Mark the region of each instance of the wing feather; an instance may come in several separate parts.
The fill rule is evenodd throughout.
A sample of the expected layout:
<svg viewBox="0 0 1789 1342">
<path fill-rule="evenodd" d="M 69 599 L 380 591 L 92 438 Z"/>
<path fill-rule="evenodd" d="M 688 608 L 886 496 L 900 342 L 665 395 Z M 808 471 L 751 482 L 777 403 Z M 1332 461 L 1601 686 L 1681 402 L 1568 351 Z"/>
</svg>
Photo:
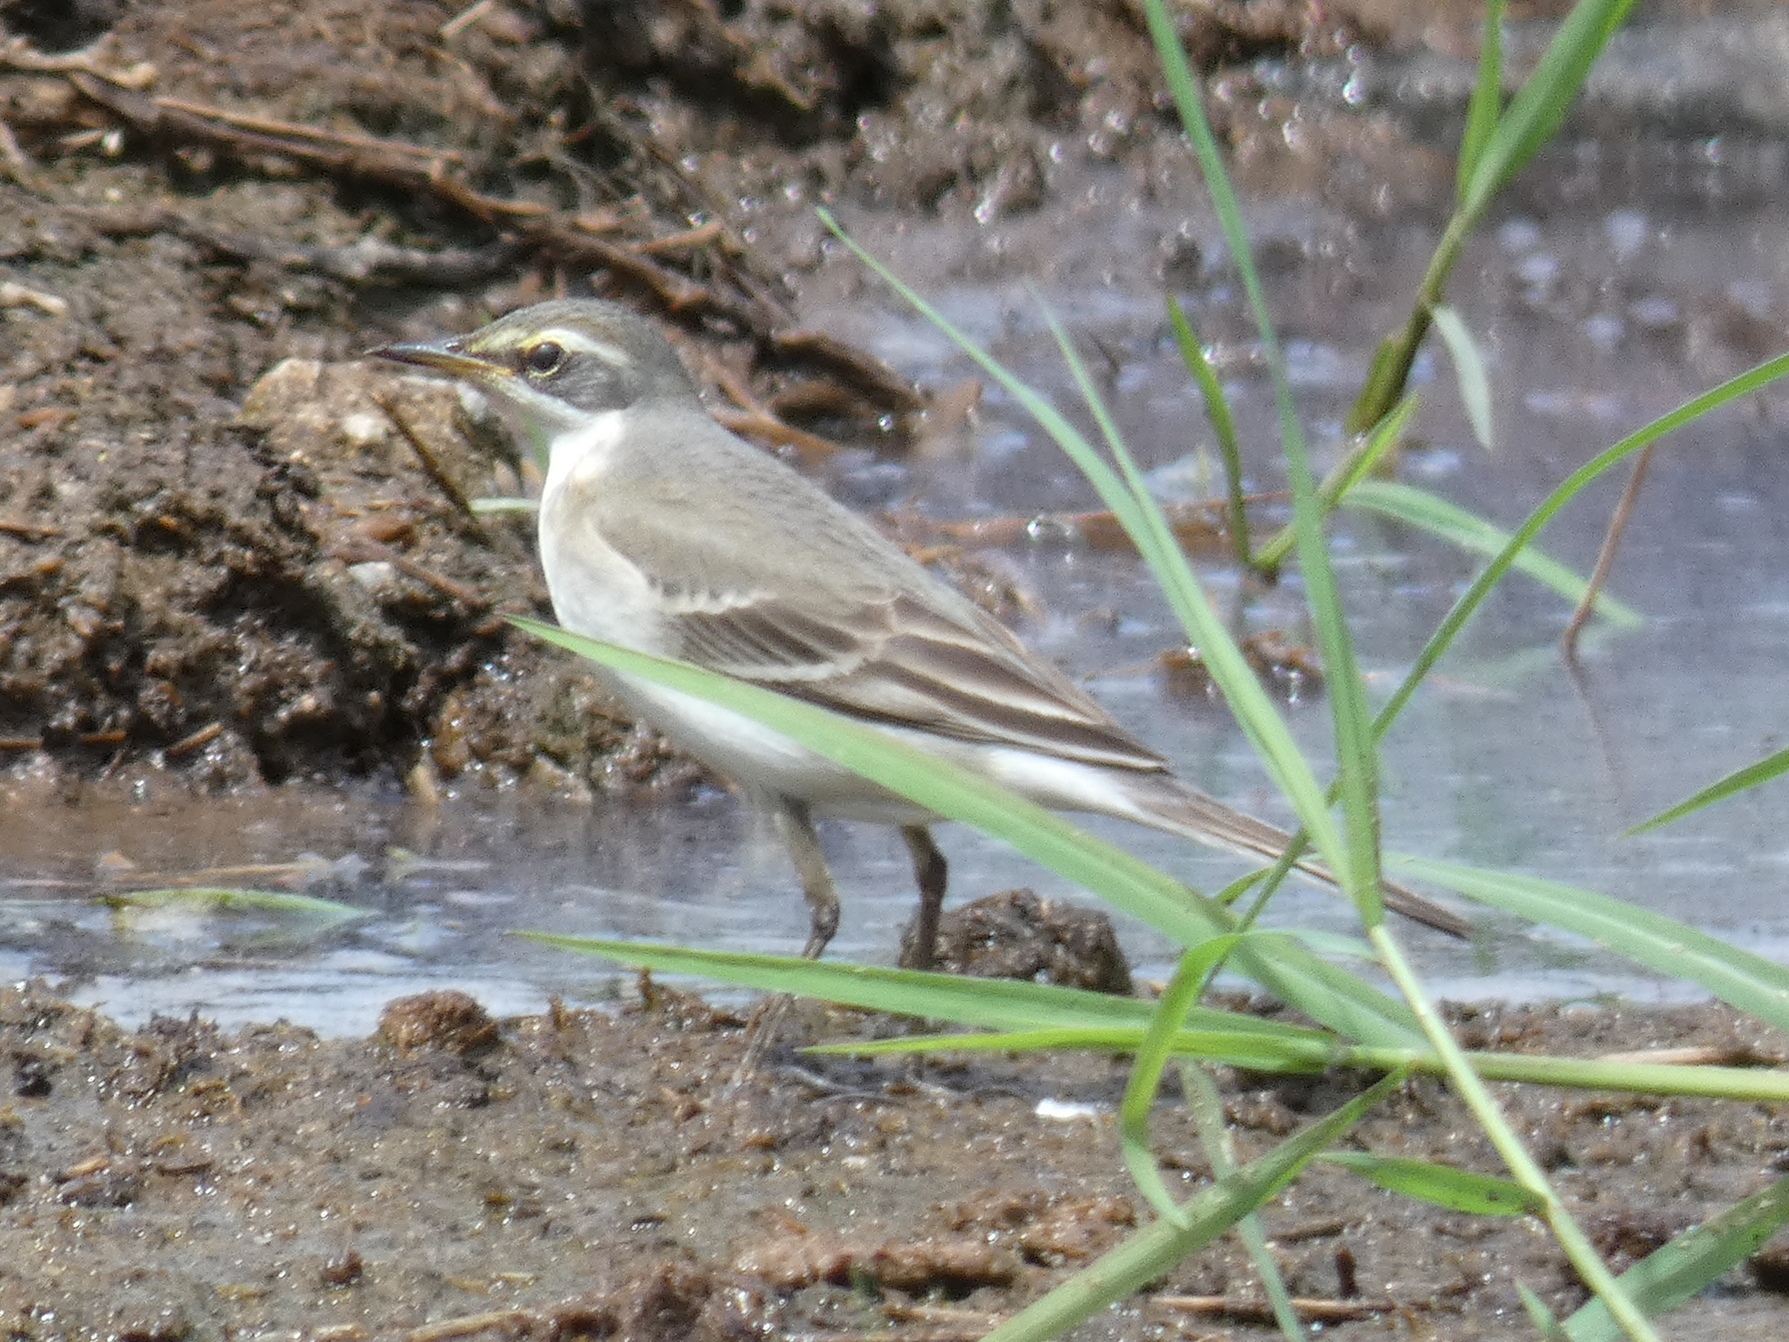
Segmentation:
<svg viewBox="0 0 1789 1342">
<path fill-rule="evenodd" d="M 974 604 L 913 561 L 862 519 L 703 417 L 693 417 L 674 434 L 664 434 L 658 451 L 618 463 L 577 502 L 591 513 L 596 532 L 652 587 L 661 613 L 654 646 L 695 663 L 777 689 L 863 720 L 932 732 L 967 742 L 1014 746 L 1057 757 L 1149 773 L 1166 771 L 1165 760 L 1124 731 L 1098 703 Z M 692 525 L 688 493 L 696 472 L 714 479 L 713 454 L 729 457 L 725 495 L 704 497 L 700 525 Z M 767 541 L 766 519 L 780 520 L 790 542 Z"/>
<path fill-rule="evenodd" d="M 681 657 L 868 721 L 923 730 L 966 741 L 1015 746 L 1066 759 L 1153 772 L 1166 768 L 1164 760 L 1131 737 L 1094 701 L 1053 666 L 1028 652 L 1001 626 L 984 616 L 966 625 L 906 592 L 858 606 L 845 620 L 823 620 L 772 597 L 745 604 L 733 599 L 724 609 L 690 610 L 671 618 Z"/>
</svg>

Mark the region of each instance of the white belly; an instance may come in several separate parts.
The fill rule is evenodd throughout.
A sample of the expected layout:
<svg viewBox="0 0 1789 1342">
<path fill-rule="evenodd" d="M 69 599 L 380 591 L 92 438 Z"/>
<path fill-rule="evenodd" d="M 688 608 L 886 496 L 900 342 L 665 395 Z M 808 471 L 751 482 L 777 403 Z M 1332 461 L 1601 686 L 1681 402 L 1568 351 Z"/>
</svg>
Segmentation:
<svg viewBox="0 0 1789 1342">
<path fill-rule="evenodd" d="M 802 801 L 816 813 L 890 824 L 927 823 L 939 817 L 863 778 L 783 735 L 735 712 L 683 693 L 615 673 L 598 673 L 641 719 L 718 773 L 749 790 L 759 790 Z"/>
</svg>

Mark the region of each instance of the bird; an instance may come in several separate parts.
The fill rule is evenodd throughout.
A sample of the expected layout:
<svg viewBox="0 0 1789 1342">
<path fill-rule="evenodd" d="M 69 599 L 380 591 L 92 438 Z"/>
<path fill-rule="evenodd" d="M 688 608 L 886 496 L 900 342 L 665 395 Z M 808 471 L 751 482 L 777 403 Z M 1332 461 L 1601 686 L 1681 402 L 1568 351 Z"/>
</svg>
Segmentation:
<svg viewBox="0 0 1789 1342">
<path fill-rule="evenodd" d="M 371 354 L 456 378 L 485 392 L 520 440 L 548 463 L 538 510 L 538 553 L 557 620 L 568 630 L 644 652 L 679 659 L 819 705 L 887 732 L 1053 810 L 1107 815 L 1254 857 L 1278 859 L 1291 836 L 1211 797 L 1176 777 L 1165 757 L 1136 738 L 1058 667 L 807 477 L 712 419 L 678 353 L 648 319 L 619 304 L 599 299 L 559 299 L 522 307 L 472 332 L 433 342 L 385 344 Z M 929 829 L 941 817 L 735 712 L 629 674 L 597 668 L 596 673 L 631 713 L 736 786 L 771 817 L 798 874 L 811 922 L 801 955 L 818 958 L 838 928 L 839 900 L 813 821 L 823 815 L 898 826 L 911 858 L 920 904 L 901 960 L 907 968 L 931 968 L 949 868 Z M 1452 910 L 1387 881 L 1386 904 L 1423 923 L 1461 937 L 1471 925 Z M 1334 885 L 1322 864 L 1306 859 L 1300 869 Z"/>
</svg>

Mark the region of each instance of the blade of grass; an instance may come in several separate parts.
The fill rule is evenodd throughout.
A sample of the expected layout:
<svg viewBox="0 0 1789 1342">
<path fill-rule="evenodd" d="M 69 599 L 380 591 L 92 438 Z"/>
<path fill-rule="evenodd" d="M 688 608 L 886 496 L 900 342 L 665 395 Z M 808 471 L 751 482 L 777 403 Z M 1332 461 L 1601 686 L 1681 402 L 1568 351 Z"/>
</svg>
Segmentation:
<svg viewBox="0 0 1789 1342">
<path fill-rule="evenodd" d="M 1151 39 L 1237 268 L 1265 354 L 1273 385 L 1279 431 L 1293 493 L 1298 554 L 1316 634 L 1328 682 L 1343 811 L 1342 848 L 1311 824 L 1319 813 L 1328 824 L 1328 809 L 1294 799 L 1299 820 L 1369 927 L 1383 920 L 1382 894 L 1378 881 L 1376 747 L 1358 671 L 1321 534 L 1322 517 L 1281 349 L 1251 256 L 1241 212 L 1204 110 L 1201 90 L 1163 0 L 1145 0 L 1144 12 Z"/>
<path fill-rule="evenodd" d="M 1432 310 L 1431 317 L 1452 359 L 1464 410 L 1475 437 L 1486 451 L 1494 450 L 1490 380 L 1480 350 L 1465 322 L 1451 306 L 1439 305 Z"/>
<path fill-rule="evenodd" d="M 1216 1085 L 1204 1067 L 1183 1063 L 1179 1069 L 1183 1092 L 1193 1115 L 1214 1179 L 1232 1174 L 1237 1164 L 1234 1142 L 1225 1121 L 1225 1107 Z M 1256 1270 L 1282 1336 L 1292 1342 L 1300 1342 L 1305 1336 L 1290 1292 L 1274 1258 L 1259 1216 L 1254 1211 L 1240 1219 L 1235 1228 Z"/>
<path fill-rule="evenodd" d="M 1245 568 L 1251 565 L 1251 546 L 1244 497 L 1242 463 L 1233 416 L 1221 384 L 1181 305 L 1171 292 L 1165 295 L 1168 317 L 1183 361 L 1199 388 L 1202 400 L 1225 470 L 1229 527 L 1238 563 Z"/>
<path fill-rule="evenodd" d="M 1733 772 L 1684 800 L 1623 832 L 1624 837 L 1631 837 L 1668 823 L 1742 791 L 1748 790 L 1789 771 L 1789 750 L 1782 750 Z"/>
<path fill-rule="evenodd" d="M 1473 170 L 1460 191 L 1460 213 L 1475 219 L 1500 189 L 1521 169 L 1557 130 L 1602 49 L 1632 7 L 1635 0 L 1580 0 L 1559 26 L 1545 52 L 1487 138 L 1481 151 L 1474 155 Z"/>
<path fill-rule="evenodd" d="M 1581 1226 L 1576 1222 L 1536 1161 L 1508 1123 L 1498 1105 L 1430 1001 L 1397 942 L 1384 925 L 1368 927 L 1368 935 L 1379 952 L 1380 962 L 1416 1015 L 1429 1044 L 1446 1069 L 1448 1083 L 1475 1120 L 1515 1181 L 1537 1202 L 1536 1212 L 1544 1221 L 1580 1279 L 1607 1308 L 1633 1342 L 1656 1342 L 1656 1332 L 1620 1285 Z"/>
<path fill-rule="evenodd" d="M 1385 1189 L 1458 1212 L 1474 1215 L 1514 1216 L 1540 1211 L 1540 1202 L 1522 1186 L 1508 1179 L 1462 1170 L 1446 1165 L 1400 1157 L 1389 1157 L 1366 1151 L 1326 1152 L 1318 1160 L 1343 1166 Z"/>
<path fill-rule="evenodd" d="M 1518 1294 L 1530 1322 L 1543 1342 L 1571 1342 L 1558 1318 L 1550 1309 L 1525 1283 L 1517 1282 Z"/>
<path fill-rule="evenodd" d="M 841 1041 L 809 1046 L 810 1052 L 868 1057 L 914 1053 L 1026 1052 L 1076 1050 L 1111 1053 L 1135 1053 L 1143 1044 L 1145 1025 L 1080 1027 L 1072 1025 L 1034 1029 L 1000 1030 L 988 1033 L 911 1036 L 869 1041 Z M 1388 1058 L 1407 1059 L 1415 1055 L 1408 1050 L 1375 1050 L 1363 1055 L 1349 1053 L 1330 1036 L 1311 1041 L 1295 1035 L 1276 1037 L 1248 1031 L 1194 1029 L 1178 1031 L 1172 1040 L 1174 1056 L 1268 1073 L 1300 1075 L 1321 1072 L 1346 1055 L 1379 1071 L 1378 1062 Z"/>
<path fill-rule="evenodd" d="M 1561 508 L 1608 469 L 1648 444 L 1732 400 L 1759 389 L 1789 372 L 1789 353 L 1772 358 L 1665 413 L 1596 456 L 1561 482 L 1533 511 L 1494 558 L 1455 603 L 1425 645 L 1399 687 L 1381 709 L 1375 723 L 1375 731 L 1382 736 L 1420 684 L 1518 556 Z"/>
<path fill-rule="evenodd" d="M 1283 1187 L 1323 1148 L 1337 1139 L 1395 1090 L 1401 1079 L 1395 1075 L 1386 1078 L 1308 1128 L 1194 1196 L 1185 1206 L 1185 1229 L 1165 1219 L 1154 1222 L 988 1334 L 983 1342 L 1038 1342 L 1057 1337 L 1114 1302 L 1126 1298 L 1186 1256 L 1204 1246 Z"/>
<path fill-rule="evenodd" d="M 1210 974 L 1242 938 L 1220 937 L 1186 950 L 1162 995 L 1137 1052 L 1120 1108 L 1119 1131 L 1122 1155 L 1139 1190 L 1159 1214 L 1185 1229 L 1186 1225 L 1166 1185 L 1149 1144 L 1148 1120 L 1175 1037 L 1206 987 Z"/>
<path fill-rule="evenodd" d="M 1155 574 L 1164 587 L 1185 583 L 1189 589 L 1181 604 L 1205 607 L 1198 625 L 1187 629 L 1248 736 L 1259 743 L 1290 742 L 1282 719 L 1227 630 L 1213 643 L 1204 640 L 1219 631 L 1219 627 L 1206 627 L 1205 616 L 1216 618 L 1179 550 L 1170 526 L 1154 501 L 1086 367 L 1052 311 L 1045 304 L 1043 312 L 1077 386 L 1097 424 L 1153 542 L 1153 550 L 1164 557 L 1163 567 Z M 1334 872 L 1342 872 L 1343 851 L 1320 785 L 1296 746 L 1283 756 L 1275 773 L 1299 817 L 1304 834 Z"/>
<path fill-rule="evenodd" d="M 1628 1093 L 1728 1099 L 1771 1104 L 1789 1102 L 1789 1073 L 1771 1069 L 1587 1059 L 1540 1055 L 1473 1052 L 1466 1055 L 1474 1070 L 1487 1080 Z M 1292 1036 L 1273 1038 L 1221 1029 L 1180 1031 L 1173 1040 L 1174 1056 L 1268 1072 L 1307 1073 L 1331 1067 L 1385 1071 L 1400 1068 L 1431 1075 L 1446 1075 L 1440 1059 L 1426 1051 L 1346 1046 Z M 814 1046 L 816 1051 L 869 1056 L 916 1052 L 1005 1052 L 1043 1049 L 1135 1052 L 1142 1044 L 1144 1025 L 1115 1025 L 1094 1027 L 1062 1026 L 1048 1029 L 901 1038 Z"/>
<path fill-rule="evenodd" d="M 1789 1222 L 1789 1178 L 1781 1179 L 1672 1240 L 1630 1268 L 1620 1280 L 1646 1312 L 1660 1315 L 1689 1300 L 1717 1277 L 1757 1251 L 1778 1227 Z M 1573 1342 L 1612 1342 L 1619 1335 L 1615 1323 L 1600 1301 L 1590 1301 L 1564 1322 L 1564 1334 Z"/>
<path fill-rule="evenodd" d="M 1141 1039 L 1157 1009 L 1141 999 L 1013 979 L 994 979 L 757 953 L 710 950 L 601 938 L 529 932 L 520 934 L 536 942 L 665 972 L 699 974 L 751 988 L 791 992 L 847 1006 L 997 1028 L 1131 1028 Z M 1194 1006 L 1186 1016 L 1199 1029 L 1272 1038 L 1281 1037 L 1286 1029 L 1247 1015 Z M 1327 1034 L 1300 1026 L 1300 1034 L 1285 1036 L 1304 1043 L 1329 1041 Z"/>
<path fill-rule="evenodd" d="M 1789 968 L 1731 945 L 1687 925 L 1592 890 L 1532 877 L 1484 870 L 1460 864 L 1399 857 L 1398 869 L 1533 921 L 1574 932 L 1636 962 L 1681 981 L 1697 984 L 1724 1002 L 1780 1028 L 1789 1029 Z"/>
<path fill-rule="evenodd" d="M 1319 496 L 1327 512 L 1336 506 L 1369 475 L 1400 441 L 1419 404 L 1419 398 L 1412 392 L 1405 397 L 1365 434 L 1357 437 L 1356 444 L 1332 470 L 1319 487 Z M 1288 523 L 1257 555 L 1257 567 L 1268 571 L 1277 570 L 1295 544 L 1295 527 Z"/>
<path fill-rule="evenodd" d="M 1377 421 L 1404 392 L 1416 353 L 1427 334 L 1434 310 L 1443 302 L 1446 283 L 1466 241 L 1492 197 L 1555 130 L 1601 48 L 1625 16 L 1634 0 L 1581 0 L 1558 29 L 1546 53 L 1481 144 L 1471 151 L 1472 173 L 1457 188 L 1458 204 L 1432 254 L 1405 325 L 1377 345 L 1364 386 L 1344 422 L 1351 433 Z M 1498 96 L 1475 89 L 1474 100 Z M 1475 133 L 1469 108 L 1468 133 Z"/>
<path fill-rule="evenodd" d="M 1501 112 L 1502 54 L 1502 29 L 1506 0 L 1489 0 L 1486 11 L 1478 72 L 1468 106 L 1467 119 L 1458 155 L 1456 178 L 1456 199 L 1463 204 L 1467 188 L 1498 121 Z"/>
<path fill-rule="evenodd" d="M 1499 556 L 1512 539 L 1508 533 L 1470 512 L 1424 489 L 1393 481 L 1370 481 L 1361 483 L 1345 501 L 1347 506 L 1365 509 L 1427 531 L 1465 550 L 1491 556 Z M 1510 566 L 1549 588 L 1574 604 L 1589 592 L 1587 580 L 1530 545 L 1517 552 Z M 1598 593 L 1594 608 L 1600 616 L 1622 627 L 1633 628 L 1643 623 L 1643 618 L 1635 609 L 1604 593 Z"/>
</svg>

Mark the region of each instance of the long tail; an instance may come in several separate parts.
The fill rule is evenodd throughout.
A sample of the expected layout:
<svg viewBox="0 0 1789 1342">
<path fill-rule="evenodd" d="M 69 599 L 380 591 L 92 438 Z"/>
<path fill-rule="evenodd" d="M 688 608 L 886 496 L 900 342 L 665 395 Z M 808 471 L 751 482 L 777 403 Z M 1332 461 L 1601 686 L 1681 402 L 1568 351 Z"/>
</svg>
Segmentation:
<svg viewBox="0 0 1789 1342">
<path fill-rule="evenodd" d="M 1138 808 L 1133 818 L 1144 825 L 1218 847 L 1277 862 L 1290 843 L 1292 835 L 1224 804 L 1169 775 L 1151 775 L 1148 787 L 1131 789 L 1131 799 Z M 1387 907 L 1426 926 L 1460 938 L 1470 937 L 1474 925 L 1460 914 L 1397 883 L 1383 879 L 1382 890 Z M 1338 884 L 1333 874 L 1319 860 L 1299 860 L 1297 870 L 1333 886 Z"/>
</svg>

